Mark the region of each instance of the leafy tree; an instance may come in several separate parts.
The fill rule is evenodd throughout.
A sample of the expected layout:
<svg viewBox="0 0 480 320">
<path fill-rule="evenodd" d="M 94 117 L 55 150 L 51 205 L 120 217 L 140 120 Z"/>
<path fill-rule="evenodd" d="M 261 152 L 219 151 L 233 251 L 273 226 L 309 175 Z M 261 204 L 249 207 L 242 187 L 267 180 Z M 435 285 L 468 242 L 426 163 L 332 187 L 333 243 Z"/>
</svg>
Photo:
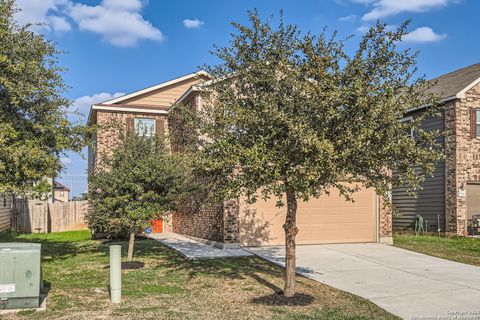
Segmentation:
<svg viewBox="0 0 480 320">
<path fill-rule="evenodd" d="M 188 162 L 179 155 L 172 155 L 166 147 L 162 137 L 145 137 L 127 133 L 121 135 L 121 140 L 116 148 L 109 154 L 105 155 L 100 164 L 94 171 L 89 173 L 89 186 L 88 197 L 91 210 L 87 216 L 87 220 L 91 228 L 99 232 L 105 232 L 113 236 L 129 232 L 128 260 L 132 261 L 135 236 L 148 226 L 151 220 L 162 218 L 162 213 L 174 210 L 184 194 L 188 191 L 187 184 L 190 175 Z"/>
<path fill-rule="evenodd" d="M 291 298 L 295 293 L 295 247 L 297 203 L 337 190 L 350 201 L 359 187 L 351 187 L 344 182 L 357 182 L 366 187 L 373 188 L 387 200 L 391 185 L 408 185 L 415 191 L 424 177 L 414 170 L 419 168 L 428 174 L 433 172 L 436 163 L 441 157 L 441 149 L 436 140 L 439 132 L 422 130 L 419 126 L 422 116 L 411 122 L 400 122 L 406 111 L 419 106 L 435 103 L 435 97 L 427 95 L 428 83 L 421 77 L 416 77 L 416 53 L 399 49 L 398 44 L 406 33 L 407 22 L 394 31 L 379 22 L 366 33 L 357 44 L 357 49 L 350 55 L 344 48 L 345 40 L 339 40 L 335 34 L 329 36 L 325 30 L 318 35 L 301 34 L 297 26 L 285 24 L 282 17 L 278 26 L 272 27 L 272 20 L 264 21 L 254 12 L 249 12 L 250 26 L 233 23 L 237 31 L 233 35 L 229 46 L 216 48 L 214 52 L 221 62 L 205 69 L 215 78 L 204 94 L 206 101 L 202 107 L 201 136 L 209 136 L 204 141 L 202 163 L 206 175 L 214 177 L 220 187 L 219 198 L 225 198 L 245 195 L 252 201 L 261 198 L 277 197 L 279 207 L 286 201 L 287 211 L 285 223 L 286 265 L 284 295 Z M 415 130 L 415 140 L 405 133 Z"/>
<path fill-rule="evenodd" d="M 17 11 L 13 0 L 0 0 L 0 161 L 0 193 L 30 193 L 37 191 L 45 192 L 52 187 L 46 183 L 45 177 L 56 177 L 62 168 L 59 158 L 67 150 L 79 151 L 84 144 L 84 127 L 72 124 L 67 119 L 67 109 L 70 102 L 62 96 L 66 88 L 61 75 L 63 69 L 58 66 L 58 51 L 52 42 L 46 41 L 44 37 L 28 30 L 28 26 L 19 26 L 14 20 L 13 15 Z"/>
</svg>

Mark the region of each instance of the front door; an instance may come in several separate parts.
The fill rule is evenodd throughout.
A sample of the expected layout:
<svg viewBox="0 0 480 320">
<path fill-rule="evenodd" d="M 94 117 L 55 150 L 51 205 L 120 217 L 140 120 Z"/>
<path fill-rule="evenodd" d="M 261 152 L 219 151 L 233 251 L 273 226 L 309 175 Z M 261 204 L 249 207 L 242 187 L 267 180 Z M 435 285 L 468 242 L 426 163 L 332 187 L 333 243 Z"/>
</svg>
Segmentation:
<svg viewBox="0 0 480 320">
<path fill-rule="evenodd" d="M 151 223 L 152 233 L 163 233 L 163 220 L 161 219 L 157 219 L 159 220 L 153 220 Z"/>
</svg>

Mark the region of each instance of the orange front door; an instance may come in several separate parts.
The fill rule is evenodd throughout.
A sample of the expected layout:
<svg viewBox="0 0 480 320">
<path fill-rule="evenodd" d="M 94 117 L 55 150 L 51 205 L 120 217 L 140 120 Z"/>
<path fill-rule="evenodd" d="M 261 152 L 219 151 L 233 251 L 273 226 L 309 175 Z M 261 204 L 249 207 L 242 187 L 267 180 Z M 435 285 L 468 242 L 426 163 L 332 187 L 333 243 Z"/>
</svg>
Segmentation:
<svg viewBox="0 0 480 320">
<path fill-rule="evenodd" d="M 155 220 L 151 221 L 152 233 L 163 233 L 163 220 L 161 219 L 157 219 L 159 220 Z"/>
</svg>

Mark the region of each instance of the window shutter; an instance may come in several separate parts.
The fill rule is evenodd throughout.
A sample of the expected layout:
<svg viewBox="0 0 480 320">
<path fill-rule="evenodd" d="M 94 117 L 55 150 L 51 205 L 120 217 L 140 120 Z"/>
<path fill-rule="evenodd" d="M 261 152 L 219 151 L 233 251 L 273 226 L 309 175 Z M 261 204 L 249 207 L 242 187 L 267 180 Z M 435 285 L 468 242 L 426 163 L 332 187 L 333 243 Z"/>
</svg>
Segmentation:
<svg viewBox="0 0 480 320">
<path fill-rule="evenodd" d="M 127 118 L 127 132 L 130 133 L 134 133 L 134 118 Z"/>
<path fill-rule="evenodd" d="M 165 130 L 164 125 L 164 119 L 157 119 L 155 124 L 156 132 L 157 135 L 161 134 L 163 135 Z"/>
<path fill-rule="evenodd" d="M 470 111 L 471 111 L 470 116 L 470 134 L 471 138 L 475 138 L 477 137 L 476 126 L 477 121 L 476 117 L 477 109 L 475 108 L 471 108 Z"/>
</svg>

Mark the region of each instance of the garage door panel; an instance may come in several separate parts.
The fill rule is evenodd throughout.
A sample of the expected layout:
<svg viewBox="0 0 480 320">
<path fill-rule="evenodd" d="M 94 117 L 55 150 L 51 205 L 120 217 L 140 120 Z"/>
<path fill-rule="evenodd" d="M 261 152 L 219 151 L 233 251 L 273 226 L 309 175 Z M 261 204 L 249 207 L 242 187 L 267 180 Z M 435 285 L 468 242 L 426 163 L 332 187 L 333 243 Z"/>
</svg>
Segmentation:
<svg viewBox="0 0 480 320">
<path fill-rule="evenodd" d="M 371 189 L 364 189 L 354 194 L 355 202 L 347 201 L 337 194 L 324 195 L 317 199 L 312 199 L 308 202 L 298 201 L 297 224 L 299 231 L 297 238 L 297 244 L 341 243 L 348 242 L 371 242 L 375 240 L 375 221 L 376 217 L 375 210 L 375 192 Z M 284 231 L 282 226 L 285 221 L 286 207 L 276 208 L 276 199 L 269 199 L 265 201 L 260 199 L 255 204 L 248 204 L 241 198 L 240 213 L 240 240 L 242 245 L 284 245 Z"/>
</svg>

